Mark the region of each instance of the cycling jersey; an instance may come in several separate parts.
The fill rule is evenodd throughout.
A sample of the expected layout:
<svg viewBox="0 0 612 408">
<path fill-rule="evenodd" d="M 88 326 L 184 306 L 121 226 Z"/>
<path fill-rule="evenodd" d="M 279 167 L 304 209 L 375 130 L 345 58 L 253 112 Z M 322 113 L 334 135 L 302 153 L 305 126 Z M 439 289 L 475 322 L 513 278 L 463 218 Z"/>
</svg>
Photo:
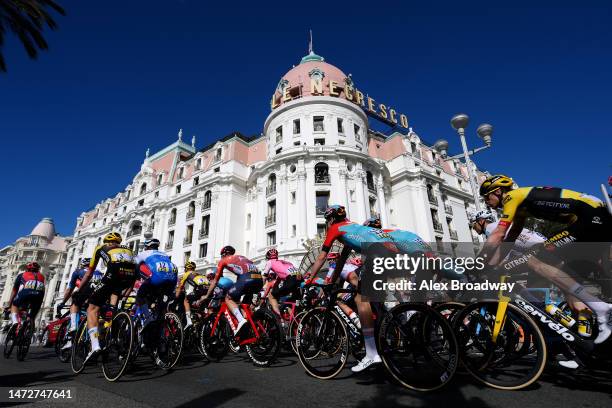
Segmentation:
<svg viewBox="0 0 612 408">
<path fill-rule="evenodd" d="M 285 280 L 288 276 L 297 274 L 297 270 L 293 264 L 287 261 L 276 259 L 272 259 L 267 261 L 262 275 L 267 276 L 270 271 L 274 272 L 279 280 Z"/>
<path fill-rule="evenodd" d="M 534 231 L 524 228 L 519 235 L 514 243 L 514 247 L 518 250 L 523 252 L 528 249 L 535 245 L 546 241 L 546 237 L 538 232 Z M 488 224 L 485 229 L 484 234 L 488 238 L 491 234 L 497 227 L 499 222 L 494 222 Z"/>
<path fill-rule="evenodd" d="M 178 286 L 180 291 L 184 287 L 187 295 L 188 295 L 194 292 L 200 292 L 207 287 L 209 283 L 207 279 L 204 275 L 198 274 L 194 271 L 192 272 L 185 272 L 181 278 Z"/>
<path fill-rule="evenodd" d="M 525 187 L 509 191 L 504 197 L 502 202 L 503 208 L 500 224 L 504 226 L 509 226 L 512 222 L 514 218 L 518 216 L 522 218 L 533 217 L 568 224 L 575 222 L 584 213 L 594 209 L 603 208 L 604 203 L 595 197 L 570 190 L 552 187 Z"/>
<path fill-rule="evenodd" d="M 45 277 L 39 272 L 26 272 L 28 271 L 18 274 L 14 282 L 13 289 L 17 289 L 17 293 L 12 303 L 16 306 L 23 309 L 27 308 L 29 306 L 32 310 L 32 316 L 35 316 L 40 308 L 44 297 L 45 289 Z"/>
<path fill-rule="evenodd" d="M 87 268 L 82 268 L 80 269 L 76 269 L 71 275 L 70 280 L 68 284 L 68 289 L 79 288 L 82 279 L 84 275 L 87 271 Z M 95 284 L 99 282 L 103 275 L 99 270 L 94 270 L 90 279 L 91 284 Z"/>
<path fill-rule="evenodd" d="M 354 264 L 347 261 L 347 262 L 344 266 L 340 275 L 343 280 L 347 281 L 349 276 L 351 272 L 355 272 L 359 267 L 359 266 Z M 335 269 L 336 263 L 334 262 L 335 263 L 330 263 L 330 266 L 327 274 L 327 278 L 331 278 L 333 275 Z"/>
<path fill-rule="evenodd" d="M 246 257 L 239 255 L 232 255 L 223 258 L 219 261 L 215 278 L 219 279 L 222 275 L 223 270 L 226 269 L 238 276 L 248 274 L 256 274 L 260 276 L 258 269 L 254 263 Z"/>
<path fill-rule="evenodd" d="M 432 252 L 432 249 L 421 237 L 414 233 L 409 231 L 397 229 L 383 229 L 383 231 L 387 232 L 394 241 L 400 251 L 404 253 L 409 253 L 422 252 L 426 253 L 428 252 Z"/>
<path fill-rule="evenodd" d="M 361 253 L 362 249 L 362 244 L 375 243 L 393 243 L 394 240 L 388 232 L 383 230 L 365 226 L 347 220 L 330 225 L 326 237 L 322 247 L 323 252 L 329 252 L 334 242 L 337 240 L 356 252 Z"/>
<path fill-rule="evenodd" d="M 105 275 L 106 276 L 121 278 L 136 279 L 134 258 L 132 250 L 124 246 L 116 246 L 112 247 L 104 243 L 96 248 L 90 262 L 89 268 L 93 270 L 102 258 L 107 268 Z"/>
<path fill-rule="evenodd" d="M 169 256 L 162 252 L 157 250 L 145 250 L 137 255 L 135 259 L 135 264 L 139 266 L 139 269 L 142 279 L 150 279 L 152 284 L 155 285 L 161 284 L 169 281 L 176 282 L 177 276 L 177 268 L 171 261 Z"/>
</svg>

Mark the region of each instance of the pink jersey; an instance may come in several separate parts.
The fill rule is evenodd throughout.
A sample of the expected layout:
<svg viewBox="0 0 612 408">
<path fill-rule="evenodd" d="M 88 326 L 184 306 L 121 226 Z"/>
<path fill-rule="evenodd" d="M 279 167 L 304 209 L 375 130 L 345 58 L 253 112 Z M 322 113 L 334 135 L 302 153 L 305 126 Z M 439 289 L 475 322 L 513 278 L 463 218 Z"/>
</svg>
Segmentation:
<svg viewBox="0 0 612 408">
<path fill-rule="evenodd" d="M 267 260 L 263 273 L 264 277 L 271 271 L 275 273 L 278 279 L 285 280 L 289 275 L 294 275 L 297 271 L 293 264 L 289 262 L 282 260 L 275 259 Z"/>
</svg>

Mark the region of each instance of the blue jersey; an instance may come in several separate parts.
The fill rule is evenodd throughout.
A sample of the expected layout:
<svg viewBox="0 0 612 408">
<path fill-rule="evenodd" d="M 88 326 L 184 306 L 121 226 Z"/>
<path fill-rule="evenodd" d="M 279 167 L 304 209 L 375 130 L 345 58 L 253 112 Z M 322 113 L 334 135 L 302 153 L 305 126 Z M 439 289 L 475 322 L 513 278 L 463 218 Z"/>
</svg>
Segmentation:
<svg viewBox="0 0 612 408">
<path fill-rule="evenodd" d="M 399 250 L 404 253 L 412 254 L 416 252 L 421 252 L 426 253 L 432 251 L 432 248 L 423 240 L 416 234 L 409 231 L 401 230 L 390 230 L 386 229 L 388 230 L 384 230 L 394 241 Z"/>
<path fill-rule="evenodd" d="M 153 250 L 145 250 L 137 255 L 135 262 L 143 279 L 149 279 L 153 285 L 158 285 L 170 281 L 177 282 L 177 267 L 171 262 L 170 257 L 161 251 Z"/>
<path fill-rule="evenodd" d="M 76 269 L 71 275 L 70 282 L 69 280 L 68 287 L 70 289 L 72 289 L 80 287 L 80 284 L 88 268 L 82 268 L 80 269 Z M 94 284 L 102 279 L 103 275 L 99 270 L 94 270 L 91 277 L 89 282 Z"/>
</svg>

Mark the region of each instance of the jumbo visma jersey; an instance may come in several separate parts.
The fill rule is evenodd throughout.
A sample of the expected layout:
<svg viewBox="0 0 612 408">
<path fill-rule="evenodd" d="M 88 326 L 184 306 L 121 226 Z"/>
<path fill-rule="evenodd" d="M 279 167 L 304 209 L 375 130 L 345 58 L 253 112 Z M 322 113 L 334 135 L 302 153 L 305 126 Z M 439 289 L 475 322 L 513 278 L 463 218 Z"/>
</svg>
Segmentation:
<svg viewBox="0 0 612 408">
<path fill-rule="evenodd" d="M 508 191 L 505 196 L 502 203 L 503 207 L 500 225 L 510 225 L 515 218 L 524 218 L 533 217 L 568 224 L 575 222 L 586 211 L 604 207 L 604 203 L 595 197 L 570 190 L 552 187 L 526 187 Z"/>
<path fill-rule="evenodd" d="M 103 260 L 107 267 L 105 276 L 116 276 L 122 278 L 136 278 L 136 267 L 132 250 L 130 248 L 123 246 L 112 247 L 104 243 L 96 248 L 90 262 L 90 268 L 94 270 L 100 259 Z"/>
</svg>

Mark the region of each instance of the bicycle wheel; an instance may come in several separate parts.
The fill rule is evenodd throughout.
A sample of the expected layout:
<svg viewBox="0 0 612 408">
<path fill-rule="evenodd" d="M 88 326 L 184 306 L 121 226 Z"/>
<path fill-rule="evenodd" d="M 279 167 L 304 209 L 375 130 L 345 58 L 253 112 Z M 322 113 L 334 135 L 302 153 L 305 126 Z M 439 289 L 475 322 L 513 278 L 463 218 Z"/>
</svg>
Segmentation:
<svg viewBox="0 0 612 408">
<path fill-rule="evenodd" d="M 545 368 L 547 351 L 544 338 L 537 324 L 524 312 L 514 304 L 508 304 L 505 319 L 495 344 L 492 337 L 498 305 L 498 301 L 482 301 L 467 306 L 464 310 L 457 314 L 454 325 L 460 347 L 461 358 L 468 372 L 479 381 L 494 388 L 506 390 L 516 390 L 524 388 L 537 381 Z"/>
<path fill-rule="evenodd" d="M 293 351 L 297 356 L 297 342 L 296 342 L 299 323 L 303 317 L 307 312 L 305 309 L 294 316 L 289 325 L 288 331 L 289 333 L 289 340 Z"/>
<path fill-rule="evenodd" d="M 253 314 L 252 318 L 258 332 L 258 336 L 256 342 L 245 346 L 247 353 L 255 365 L 261 367 L 269 366 L 275 359 L 281 347 L 281 328 L 275 316 L 269 311 L 261 309 Z M 255 337 L 251 326 L 249 336 Z"/>
<path fill-rule="evenodd" d="M 113 318 L 110 325 L 106 330 L 104 338 L 105 341 L 102 356 L 102 370 L 104 375 L 107 380 L 113 382 L 119 379 L 124 372 L 130 360 L 133 344 L 133 326 L 131 318 L 127 313 L 122 311 L 116 314 Z"/>
<path fill-rule="evenodd" d="M 312 309 L 304 315 L 299 324 L 296 338 L 299 359 L 307 373 L 317 378 L 328 379 L 335 377 L 342 371 L 347 361 L 350 350 L 347 331 L 345 326 L 340 317 L 334 312 L 329 312 L 324 309 Z"/>
<path fill-rule="evenodd" d="M 172 312 L 166 312 L 161 326 L 160 337 L 152 353 L 157 366 L 165 370 L 172 368 L 178 361 L 181 356 L 181 352 L 183 347 L 183 341 L 184 337 L 183 332 L 183 328 L 179 316 Z"/>
<path fill-rule="evenodd" d="M 377 340 L 379 352 L 385 366 L 394 379 L 407 388 L 419 391 L 430 391 L 438 389 L 450 382 L 458 366 L 459 354 L 458 344 L 453 331 L 447 319 L 426 304 L 416 303 L 404 303 L 396 306 L 384 314 L 379 327 Z"/>
<path fill-rule="evenodd" d="M 226 356 L 229 350 L 229 326 L 226 320 L 222 317 L 220 318 L 214 333 L 211 334 L 213 325 L 216 317 L 213 315 L 205 319 L 202 323 L 200 335 L 200 347 L 205 357 L 211 361 L 219 361 Z"/>
<path fill-rule="evenodd" d="M 23 324 L 19 333 L 18 338 L 16 342 L 17 348 L 17 352 L 16 357 L 18 361 L 23 361 L 25 358 L 29 350 L 33 333 L 33 324 L 30 319 L 26 319 Z"/>
<path fill-rule="evenodd" d="M 15 345 L 17 325 L 13 324 L 10 328 L 5 339 L 4 346 L 4 357 L 8 359 L 10 356 Z"/>
<path fill-rule="evenodd" d="M 56 341 L 54 346 L 55 352 L 61 362 L 65 363 L 70 360 L 70 354 L 71 348 L 67 349 L 62 349 L 66 344 L 68 340 L 67 335 L 67 331 L 70 324 L 70 320 L 66 320 L 68 321 L 63 322 L 59 329 L 56 337 Z M 73 342 L 76 339 L 72 339 Z"/>
<path fill-rule="evenodd" d="M 79 327 L 73 340 L 70 359 L 71 363 L 71 368 L 74 373 L 78 374 L 83 371 L 85 359 L 90 349 L 90 344 L 88 332 L 86 323 L 83 321 Z"/>
</svg>

